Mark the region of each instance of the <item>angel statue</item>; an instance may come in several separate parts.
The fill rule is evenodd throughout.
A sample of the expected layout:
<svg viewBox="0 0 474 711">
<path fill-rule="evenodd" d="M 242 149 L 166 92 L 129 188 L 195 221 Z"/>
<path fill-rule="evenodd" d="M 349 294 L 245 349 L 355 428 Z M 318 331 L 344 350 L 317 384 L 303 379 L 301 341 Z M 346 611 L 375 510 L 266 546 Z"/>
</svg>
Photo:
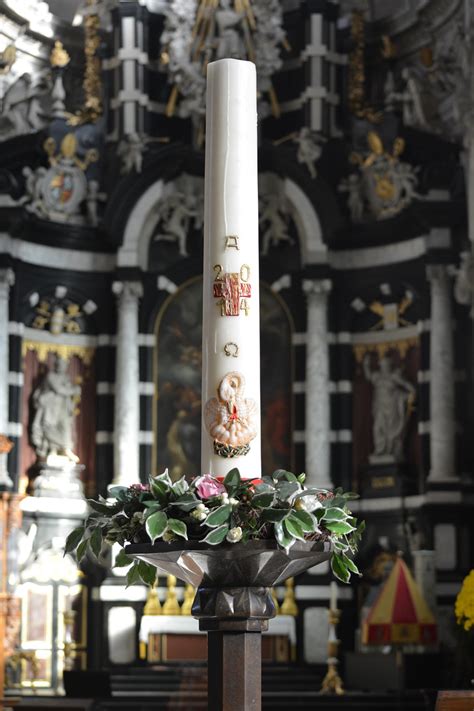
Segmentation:
<svg viewBox="0 0 474 711">
<path fill-rule="evenodd" d="M 406 379 L 402 375 L 399 368 L 394 368 L 390 357 L 385 356 L 380 359 L 379 370 L 373 370 L 370 366 L 370 356 L 366 355 L 363 362 L 364 375 L 372 385 L 374 392 L 372 402 L 374 452 L 372 456 L 390 458 L 391 461 L 401 461 L 403 457 L 403 441 L 406 427 L 416 393 L 415 387 Z"/>
<path fill-rule="evenodd" d="M 71 462 L 77 464 L 79 459 L 73 451 L 73 426 L 75 405 L 81 391 L 80 386 L 72 383 L 67 372 L 67 361 L 57 356 L 54 369 L 49 371 L 33 393 L 32 399 L 34 410 L 34 415 L 31 430 L 31 439 L 39 459 L 53 465 L 55 457 L 64 457 Z"/>
</svg>

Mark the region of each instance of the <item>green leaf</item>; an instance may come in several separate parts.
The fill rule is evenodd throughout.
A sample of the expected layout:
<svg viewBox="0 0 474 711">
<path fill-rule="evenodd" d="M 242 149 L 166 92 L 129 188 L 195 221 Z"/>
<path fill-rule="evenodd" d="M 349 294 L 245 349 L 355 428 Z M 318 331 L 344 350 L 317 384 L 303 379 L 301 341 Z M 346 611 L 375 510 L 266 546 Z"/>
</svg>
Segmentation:
<svg viewBox="0 0 474 711">
<path fill-rule="evenodd" d="M 169 486 L 162 480 L 151 479 L 150 484 L 150 489 L 153 496 L 157 500 L 162 504 L 166 504 L 168 499 L 169 491 Z"/>
<path fill-rule="evenodd" d="M 76 551 L 77 561 L 80 563 L 86 553 L 89 543 L 89 539 L 84 539 L 78 546 Z"/>
<path fill-rule="evenodd" d="M 217 545 L 223 542 L 229 530 L 229 526 L 227 525 L 222 525 L 210 531 L 202 541 L 202 542 L 207 543 L 211 545 Z"/>
<path fill-rule="evenodd" d="M 82 538 L 85 532 L 86 528 L 82 526 L 74 529 L 67 537 L 65 544 L 65 549 L 64 554 L 68 553 L 76 549 Z"/>
<path fill-rule="evenodd" d="M 304 532 L 300 524 L 288 517 L 288 518 L 284 520 L 283 525 L 289 535 L 300 540 L 304 541 Z"/>
<path fill-rule="evenodd" d="M 341 557 L 344 563 L 345 564 L 349 571 L 360 576 L 361 574 L 357 566 L 353 561 L 352 559 L 351 559 L 343 553 L 342 553 Z"/>
<path fill-rule="evenodd" d="M 100 527 L 96 527 L 93 532 L 90 538 L 90 547 L 92 551 L 96 558 L 98 558 L 101 550 L 102 544 L 102 531 Z"/>
<path fill-rule="evenodd" d="M 291 483 L 297 482 L 297 477 L 292 473 L 282 469 L 278 469 L 273 473 L 272 477 L 275 479 L 281 480 L 285 480 L 288 482 L 293 482 Z"/>
<path fill-rule="evenodd" d="M 305 511 L 292 511 L 290 515 L 290 520 L 296 521 L 300 526 L 304 532 L 314 532 L 318 527 L 318 522 L 316 518 L 310 513 Z"/>
<path fill-rule="evenodd" d="M 274 492 L 269 493 L 263 493 L 257 494 L 252 497 L 251 502 L 252 506 L 255 506 L 259 508 L 266 508 L 271 507 L 275 496 Z"/>
<path fill-rule="evenodd" d="M 146 585 L 153 586 L 156 580 L 157 569 L 152 565 L 140 560 L 137 566 L 138 574 L 141 579 Z"/>
<path fill-rule="evenodd" d="M 240 473 L 238 468 L 232 468 L 228 473 L 225 478 L 223 483 L 227 490 L 235 490 L 241 484 L 241 480 Z"/>
<path fill-rule="evenodd" d="M 290 515 L 292 509 L 282 509 L 271 508 L 262 510 L 262 519 L 268 522 L 277 523 L 282 521 Z"/>
<path fill-rule="evenodd" d="M 347 584 L 350 579 L 350 573 L 347 568 L 341 556 L 334 552 L 331 557 L 331 567 L 332 571 L 336 578 Z"/>
<path fill-rule="evenodd" d="M 116 499 L 120 501 L 124 501 L 126 497 L 125 496 L 128 490 L 127 487 L 123 486 L 112 486 L 108 491 L 109 496 Z"/>
<path fill-rule="evenodd" d="M 276 487 L 278 492 L 279 499 L 286 501 L 291 498 L 295 493 L 300 491 L 300 485 L 296 482 L 285 482 L 278 483 Z"/>
<path fill-rule="evenodd" d="M 135 561 L 133 565 L 127 573 L 126 578 L 127 584 L 126 582 L 126 587 L 127 587 L 141 581 L 138 565 L 138 561 Z"/>
<path fill-rule="evenodd" d="M 187 527 L 185 523 L 179 519 L 169 518 L 167 524 L 167 528 L 177 535 L 187 540 L 188 539 L 187 534 Z"/>
<path fill-rule="evenodd" d="M 150 499 L 152 500 L 147 500 L 142 502 L 144 507 L 147 508 L 154 508 L 158 510 L 161 506 L 161 504 L 155 499 Z"/>
<path fill-rule="evenodd" d="M 275 524 L 274 528 L 275 534 L 276 539 L 280 546 L 286 549 L 288 549 L 295 543 L 295 538 L 287 533 L 283 526 L 283 523 L 280 522 Z"/>
<path fill-rule="evenodd" d="M 188 512 L 194 509 L 201 502 L 194 494 L 190 493 L 186 493 L 178 498 L 175 502 L 170 502 L 170 506 L 175 506 L 183 511 Z"/>
<path fill-rule="evenodd" d="M 347 519 L 349 515 L 341 508 L 333 507 L 325 510 L 323 518 L 324 521 L 343 521 Z"/>
<path fill-rule="evenodd" d="M 212 528 L 219 526 L 225 523 L 229 518 L 231 514 L 232 510 L 232 506 L 229 504 L 224 504 L 211 512 L 207 517 L 203 523 L 204 524 Z"/>
<path fill-rule="evenodd" d="M 177 496 L 182 496 L 189 489 L 189 485 L 184 476 L 183 477 L 173 484 L 171 488 L 172 488 L 173 493 Z"/>
<path fill-rule="evenodd" d="M 356 529 L 348 523 L 344 521 L 337 521 L 335 522 L 324 523 L 325 528 L 332 532 L 336 534 L 341 535 L 347 534 L 352 532 Z"/>
<path fill-rule="evenodd" d="M 123 549 L 121 549 L 115 559 L 114 567 L 123 567 L 131 565 L 133 563 L 133 559 L 131 557 L 127 555 Z"/>
<path fill-rule="evenodd" d="M 262 483 L 257 485 L 254 489 L 254 491 L 255 495 L 260 494 L 266 493 L 270 493 L 274 494 L 275 492 L 275 486 L 272 484 L 266 483 Z"/>
<path fill-rule="evenodd" d="M 147 518 L 145 525 L 146 531 L 150 538 L 153 544 L 157 538 L 161 537 L 166 529 L 168 520 L 166 514 L 162 511 L 157 511 Z"/>
<path fill-rule="evenodd" d="M 304 473 L 302 473 L 297 476 L 297 481 L 302 485 L 303 485 L 306 479 L 306 474 Z"/>
<path fill-rule="evenodd" d="M 92 499 L 87 499 L 87 502 L 90 508 L 99 513 L 108 515 L 110 517 L 116 513 L 122 508 L 120 503 L 118 503 L 111 505 L 104 504 L 96 501 Z"/>
</svg>

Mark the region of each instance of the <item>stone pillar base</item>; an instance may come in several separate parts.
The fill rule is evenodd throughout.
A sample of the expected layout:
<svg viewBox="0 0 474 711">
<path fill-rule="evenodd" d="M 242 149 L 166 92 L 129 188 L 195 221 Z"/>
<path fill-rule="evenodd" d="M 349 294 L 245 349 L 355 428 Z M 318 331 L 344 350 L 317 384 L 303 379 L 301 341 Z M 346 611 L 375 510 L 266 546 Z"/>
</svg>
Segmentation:
<svg viewBox="0 0 474 711">
<path fill-rule="evenodd" d="M 44 464 L 38 464 L 36 470 L 38 474 L 33 482 L 33 496 L 54 498 L 83 499 L 84 495 L 83 484 L 80 478 L 81 474 L 85 468 L 84 465 L 70 463 L 59 466 Z"/>
</svg>

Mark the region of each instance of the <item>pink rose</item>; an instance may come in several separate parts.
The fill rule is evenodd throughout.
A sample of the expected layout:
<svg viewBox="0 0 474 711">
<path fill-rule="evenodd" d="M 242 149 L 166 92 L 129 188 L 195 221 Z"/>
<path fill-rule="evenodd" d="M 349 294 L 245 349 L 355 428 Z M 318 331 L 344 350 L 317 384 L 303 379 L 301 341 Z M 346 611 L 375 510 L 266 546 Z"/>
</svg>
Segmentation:
<svg viewBox="0 0 474 711">
<path fill-rule="evenodd" d="M 195 481 L 195 488 L 197 493 L 200 498 L 205 499 L 216 496 L 226 492 L 224 485 L 217 481 L 215 478 L 208 474 L 198 477 Z"/>
</svg>

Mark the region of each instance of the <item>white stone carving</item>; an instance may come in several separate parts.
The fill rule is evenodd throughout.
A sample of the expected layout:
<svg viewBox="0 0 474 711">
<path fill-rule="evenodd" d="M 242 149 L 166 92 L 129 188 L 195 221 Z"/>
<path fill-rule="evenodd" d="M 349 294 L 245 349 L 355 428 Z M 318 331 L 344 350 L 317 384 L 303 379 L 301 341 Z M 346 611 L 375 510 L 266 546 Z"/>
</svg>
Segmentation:
<svg viewBox="0 0 474 711">
<path fill-rule="evenodd" d="M 275 247 L 282 243 L 287 243 L 292 244 L 293 240 L 288 231 L 289 225 L 289 208 L 287 199 L 278 192 L 270 192 L 261 194 L 259 202 L 259 221 L 261 236 L 261 242 L 262 246 L 261 251 L 262 255 L 268 255 L 271 247 Z"/>
<path fill-rule="evenodd" d="M 428 266 L 427 275 L 431 285 L 430 365 L 431 372 L 430 385 L 430 417 L 431 421 L 430 448 L 431 469 L 428 481 L 437 482 L 456 479 L 455 458 L 455 428 L 456 424 L 454 388 L 454 349 L 452 329 L 452 315 L 450 271 L 445 264 L 437 264 Z"/>
<path fill-rule="evenodd" d="M 331 281 L 327 279 L 321 280 L 303 280 L 303 290 L 307 297 L 307 314 L 306 383 L 305 414 L 306 471 L 307 477 L 306 484 L 310 487 L 331 488 L 330 453 L 330 395 L 329 350 L 327 320 L 328 296 L 332 287 Z"/>
<path fill-rule="evenodd" d="M 317 177 L 317 171 L 315 165 L 321 156 L 322 152 L 322 147 L 326 141 L 324 137 L 306 127 L 304 127 L 292 138 L 297 145 L 297 159 L 299 163 L 305 165 L 313 179 Z"/>
<path fill-rule="evenodd" d="M 66 222 L 74 224 L 90 224 L 95 227 L 98 221 L 97 208 L 98 199 L 105 197 L 98 192 L 98 182 L 93 180 L 88 181 L 84 172 L 90 163 L 96 161 L 98 157 L 97 151 L 93 148 L 86 152 L 86 156 L 84 162 L 76 156 L 77 142 L 74 134 L 70 133 L 63 138 L 59 153 L 54 156 L 55 144 L 54 139 L 48 138 L 44 145 L 49 155 L 50 168 L 40 166 L 33 171 L 30 167 L 24 167 L 22 172 L 25 177 L 26 191 L 25 207 L 27 211 L 45 219 L 57 222 Z M 82 204 L 86 202 L 86 215 L 82 213 Z"/>
<path fill-rule="evenodd" d="M 31 440 L 39 460 L 44 461 L 49 465 L 59 466 L 63 463 L 73 462 L 75 465 L 79 460 L 73 451 L 73 425 L 75 408 L 81 392 L 80 386 L 72 383 L 67 372 L 68 362 L 57 356 L 54 369 L 48 372 L 38 387 L 34 390 L 32 398 L 34 413 L 31 430 Z"/>
<path fill-rule="evenodd" d="M 17 136 L 31 133 L 43 129 L 48 123 L 50 116 L 50 94 L 52 86 L 49 73 L 45 71 L 34 77 L 26 73 L 16 78 L 6 91 L 1 102 L 0 121 L 0 142 Z"/>
<path fill-rule="evenodd" d="M 396 138 L 393 145 L 392 154 L 385 150 L 381 139 L 375 131 L 369 131 L 367 138 L 369 149 L 365 154 L 352 153 L 351 160 L 359 166 L 359 172 L 351 174 L 340 183 L 339 190 L 348 193 L 348 206 L 350 210 L 352 219 L 357 223 L 367 218 L 363 213 L 367 213 L 377 220 L 386 219 L 397 214 L 405 208 L 416 198 L 422 198 L 415 190 L 418 182 L 417 173 L 418 169 L 400 160 L 400 156 L 404 149 L 405 144 L 403 138 Z"/>
<path fill-rule="evenodd" d="M 114 282 L 112 288 L 117 297 L 118 316 L 116 358 L 116 370 L 114 412 L 114 473 L 113 484 L 128 486 L 139 481 L 139 382 L 138 317 L 139 299 L 142 295 L 143 289 L 141 282 Z"/>
<path fill-rule="evenodd" d="M 179 254 L 188 257 L 187 244 L 187 238 L 192 224 L 197 231 L 202 228 L 203 212 L 203 187 L 202 180 L 194 179 L 189 176 L 183 176 L 176 181 L 168 183 L 163 190 L 163 195 L 158 202 L 156 208 L 159 218 L 154 238 L 155 241 L 166 241 L 178 244 Z"/>
<path fill-rule="evenodd" d="M 267 98 L 262 98 L 271 88 L 271 76 L 281 67 L 280 46 L 285 38 L 282 22 L 282 8 L 278 0 L 262 0 L 251 5 L 243 6 L 241 11 L 237 11 L 229 0 L 220 0 L 213 5 L 201 0 L 172 0 L 165 9 L 166 19 L 161 39 L 161 56 L 166 65 L 170 80 L 179 93 L 179 114 L 184 117 L 191 117 L 195 123 L 201 120 L 205 111 L 205 67 L 210 61 L 226 57 L 251 60 L 256 63 L 260 98 L 259 115 L 267 114 L 269 110 Z"/>
<path fill-rule="evenodd" d="M 456 275 L 454 287 L 454 293 L 457 302 L 464 305 L 471 305 L 470 314 L 471 318 L 474 318 L 474 255 L 471 253 L 466 251 L 461 253 L 461 263 L 459 269 L 456 271 Z"/>
<path fill-rule="evenodd" d="M 147 147 L 147 138 L 136 133 L 130 133 L 118 144 L 117 154 L 121 159 L 122 163 L 120 173 L 123 174 L 128 174 L 134 170 L 138 173 L 141 173 L 143 162 L 143 154 Z"/>
<path fill-rule="evenodd" d="M 403 461 L 403 442 L 407 423 L 410 412 L 410 404 L 414 399 L 416 391 L 414 386 L 407 379 L 403 377 L 399 369 L 394 368 L 390 357 L 386 356 L 380 359 L 378 371 L 370 368 L 370 357 L 366 355 L 363 362 L 363 367 L 365 376 L 373 386 L 372 410 L 374 451 L 370 458 L 371 463 L 378 463 L 382 461 Z"/>
</svg>

